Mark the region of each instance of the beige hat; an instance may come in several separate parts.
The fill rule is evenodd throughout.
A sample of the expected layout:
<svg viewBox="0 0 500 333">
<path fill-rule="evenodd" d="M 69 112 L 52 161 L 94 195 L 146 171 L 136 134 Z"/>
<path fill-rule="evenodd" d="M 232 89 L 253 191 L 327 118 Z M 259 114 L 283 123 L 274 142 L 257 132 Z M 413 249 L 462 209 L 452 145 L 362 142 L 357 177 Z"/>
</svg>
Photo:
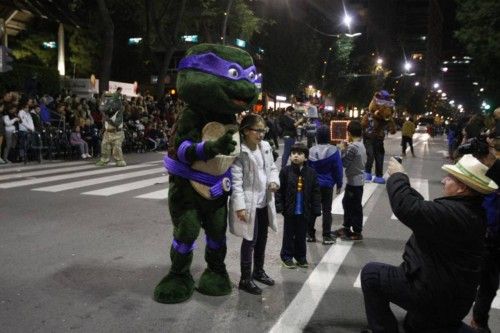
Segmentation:
<svg viewBox="0 0 500 333">
<path fill-rule="evenodd" d="M 492 180 L 485 175 L 488 169 L 489 168 L 470 154 L 466 154 L 454 165 L 443 165 L 442 169 L 457 178 L 461 182 L 473 189 L 483 194 L 488 194 L 498 190 L 498 185 Z"/>
</svg>

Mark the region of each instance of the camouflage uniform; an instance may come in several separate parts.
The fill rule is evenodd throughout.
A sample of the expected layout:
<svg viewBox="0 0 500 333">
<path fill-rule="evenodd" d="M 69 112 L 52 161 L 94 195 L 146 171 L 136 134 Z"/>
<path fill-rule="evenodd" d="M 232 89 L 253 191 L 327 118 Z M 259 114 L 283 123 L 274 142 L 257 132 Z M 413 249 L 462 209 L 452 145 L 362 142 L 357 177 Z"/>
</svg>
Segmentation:
<svg viewBox="0 0 500 333">
<path fill-rule="evenodd" d="M 105 126 L 105 130 L 101 146 L 101 158 L 95 165 L 102 166 L 107 165 L 110 160 L 111 154 L 116 162 L 116 166 L 126 166 L 126 162 L 124 161 L 122 149 L 122 144 L 124 140 L 123 123 L 123 106 L 120 94 L 115 93 L 110 95 L 105 95 L 103 103 L 100 108 L 104 113 L 106 117 Z"/>
</svg>

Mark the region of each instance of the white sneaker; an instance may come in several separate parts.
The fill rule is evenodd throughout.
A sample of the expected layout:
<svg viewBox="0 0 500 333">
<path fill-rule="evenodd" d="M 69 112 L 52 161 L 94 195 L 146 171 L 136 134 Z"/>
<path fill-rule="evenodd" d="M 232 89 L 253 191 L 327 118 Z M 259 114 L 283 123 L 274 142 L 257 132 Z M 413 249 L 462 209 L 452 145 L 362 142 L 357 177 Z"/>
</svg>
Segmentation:
<svg viewBox="0 0 500 333">
<path fill-rule="evenodd" d="M 86 154 L 82 154 L 81 157 L 82 159 L 86 159 L 87 157 L 87 155 Z"/>
<path fill-rule="evenodd" d="M 88 158 L 92 158 L 92 155 L 88 154 L 86 154 L 87 159 Z"/>
</svg>

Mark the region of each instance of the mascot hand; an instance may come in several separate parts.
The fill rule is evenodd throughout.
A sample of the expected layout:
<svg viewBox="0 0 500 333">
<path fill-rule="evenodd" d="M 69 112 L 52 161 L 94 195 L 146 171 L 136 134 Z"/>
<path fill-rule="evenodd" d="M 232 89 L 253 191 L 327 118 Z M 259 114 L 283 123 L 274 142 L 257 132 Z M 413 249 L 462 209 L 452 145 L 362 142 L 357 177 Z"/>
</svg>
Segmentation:
<svg viewBox="0 0 500 333">
<path fill-rule="evenodd" d="M 233 140 L 233 136 L 235 131 L 229 129 L 223 136 L 216 140 L 207 142 L 207 151 L 209 155 L 214 156 L 218 154 L 228 155 L 236 149 L 237 142 Z"/>
</svg>

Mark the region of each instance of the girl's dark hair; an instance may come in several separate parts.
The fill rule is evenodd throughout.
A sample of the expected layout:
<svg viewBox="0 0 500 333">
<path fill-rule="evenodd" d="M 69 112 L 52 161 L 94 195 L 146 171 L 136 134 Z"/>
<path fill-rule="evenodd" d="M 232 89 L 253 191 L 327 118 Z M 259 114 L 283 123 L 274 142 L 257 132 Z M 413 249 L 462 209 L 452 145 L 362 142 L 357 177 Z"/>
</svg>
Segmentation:
<svg viewBox="0 0 500 333">
<path fill-rule="evenodd" d="M 241 135 L 243 135 L 245 129 L 251 128 L 260 122 L 264 124 L 265 124 L 265 121 L 260 115 L 256 114 L 247 114 L 242 120 L 239 127 L 239 132 L 240 130 Z"/>
</svg>

